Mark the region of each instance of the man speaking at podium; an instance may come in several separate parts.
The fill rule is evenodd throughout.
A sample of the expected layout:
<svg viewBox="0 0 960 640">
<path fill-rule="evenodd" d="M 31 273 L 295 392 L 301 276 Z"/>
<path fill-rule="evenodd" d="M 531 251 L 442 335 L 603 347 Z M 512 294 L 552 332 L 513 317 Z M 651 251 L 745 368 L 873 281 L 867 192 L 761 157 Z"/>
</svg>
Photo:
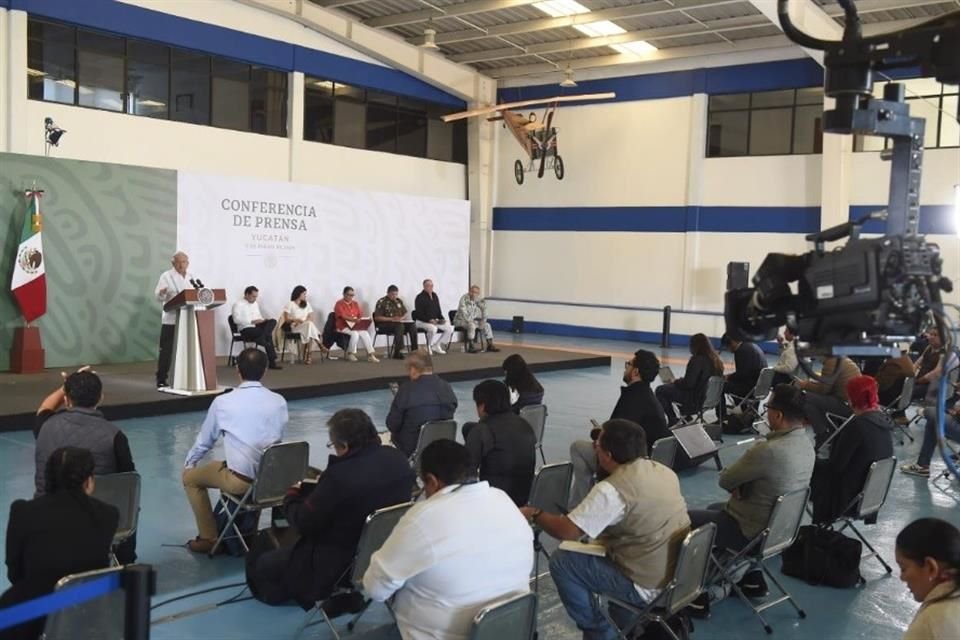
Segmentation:
<svg viewBox="0 0 960 640">
<path fill-rule="evenodd" d="M 193 286 L 190 282 L 195 279 L 188 273 L 189 259 L 185 253 L 177 251 L 171 259 L 172 268 L 162 273 L 155 289 L 155 297 L 160 303 L 162 309 L 167 303 L 184 290 Z M 174 344 L 176 316 L 176 311 L 162 311 L 162 322 L 159 343 L 158 368 L 156 374 L 157 389 L 168 387 L 167 381 Z"/>
</svg>

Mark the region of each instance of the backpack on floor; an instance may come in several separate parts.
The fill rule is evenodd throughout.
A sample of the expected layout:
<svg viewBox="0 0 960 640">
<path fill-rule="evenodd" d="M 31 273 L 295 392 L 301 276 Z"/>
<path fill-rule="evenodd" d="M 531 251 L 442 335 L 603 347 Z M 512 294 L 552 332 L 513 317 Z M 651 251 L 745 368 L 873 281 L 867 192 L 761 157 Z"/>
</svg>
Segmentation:
<svg viewBox="0 0 960 640">
<path fill-rule="evenodd" d="M 793 545 L 782 552 L 782 565 L 781 570 L 783 574 L 804 580 L 810 585 L 822 585 L 843 588 L 853 587 L 863 582 L 859 569 L 862 552 L 862 545 L 860 541 L 828 528 L 806 525 L 800 528 L 797 538 Z"/>
<path fill-rule="evenodd" d="M 739 435 L 749 433 L 753 433 L 752 426 L 752 422 L 745 414 L 735 414 L 731 413 L 725 416 L 722 428 L 722 433 L 729 435 Z"/>
<path fill-rule="evenodd" d="M 260 511 L 242 511 L 235 520 L 237 527 L 249 545 L 257 533 Z M 221 544 L 228 554 L 235 557 L 239 557 L 245 555 L 244 547 L 231 528 Z M 214 510 L 214 515 L 217 525 L 218 533 L 222 533 L 226 527 L 229 515 L 219 500 Z M 235 503 L 229 502 L 230 514 L 236 508 Z"/>
</svg>

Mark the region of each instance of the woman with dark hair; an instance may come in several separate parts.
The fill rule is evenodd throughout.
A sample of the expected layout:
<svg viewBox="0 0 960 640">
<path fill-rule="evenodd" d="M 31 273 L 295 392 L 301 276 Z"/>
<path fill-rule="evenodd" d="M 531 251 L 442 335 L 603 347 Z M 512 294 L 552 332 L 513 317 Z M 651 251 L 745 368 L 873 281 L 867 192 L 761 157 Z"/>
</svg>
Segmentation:
<svg viewBox="0 0 960 640">
<path fill-rule="evenodd" d="M 534 375 L 521 355 L 513 354 L 504 359 L 502 366 L 505 374 L 505 383 L 511 392 L 516 392 L 518 397 L 511 407 L 514 413 L 519 413 L 520 409 L 526 406 L 542 404 L 544 389 Z"/>
<path fill-rule="evenodd" d="M 654 392 L 664 411 L 671 426 L 678 422 L 678 418 L 672 404 L 678 402 L 684 414 L 694 414 L 698 412 L 705 399 L 707 384 L 710 377 L 723 375 L 723 364 L 718 354 L 705 334 L 699 333 L 690 337 L 689 344 L 690 358 L 687 363 L 684 375 L 671 383 L 661 384 Z"/>
<path fill-rule="evenodd" d="M 111 544 L 118 525 L 119 514 L 116 508 L 91 497 L 94 487 L 94 459 L 89 450 L 72 447 L 56 449 L 47 461 L 45 477 L 45 494 L 29 501 L 16 499 L 11 505 L 6 538 L 6 562 L 11 586 L 0 598 L 0 609 L 53 592 L 56 581 L 67 575 L 108 567 Z M 45 619 L 40 618 L 0 632 L 0 637 L 5 640 L 36 639 L 43 630 Z"/>
<path fill-rule="evenodd" d="M 311 364 L 313 343 L 317 344 L 321 352 L 321 356 L 327 353 L 328 349 L 323 345 L 320 332 L 313 320 L 314 311 L 307 301 L 307 289 L 302 285 L 297 285 L 293 290 L 290 297 L 290 302 L 284 307 L 280 324 L 284 331 L 289 331 L 300 335 L 304 351 L 304 364 Z"/>
<path fill-rule="evenodd" d="M 903 636 L 904 640 L 916 640 L 960 638 L 960 531 L 953 525 L 943 520 L 932 518 L 922 518 L 906 526 L 896 537 L 896 560 L 901 572 L 901 580 L 907 585 L 915 600 L 922 603 L 919 610 Z"/>
</svg>

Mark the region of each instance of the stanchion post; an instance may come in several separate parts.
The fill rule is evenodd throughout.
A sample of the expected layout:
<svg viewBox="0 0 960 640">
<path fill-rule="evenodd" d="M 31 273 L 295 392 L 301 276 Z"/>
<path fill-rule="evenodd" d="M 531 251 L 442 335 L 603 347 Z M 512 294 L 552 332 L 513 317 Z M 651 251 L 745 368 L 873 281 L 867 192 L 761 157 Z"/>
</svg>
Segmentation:
<svg viewBox="0 0 960 640">
<path fill-rule="evenodd" d="M 663 308 L 663 319 L 661 341 L 661 347 L 666 348 L 670 347 L 671 315 L 672 310 L 670 305 L 668 305 Z"/>
<path fill-rule="evenodd" d="M 152 566 L 140 564 L 126 566 L 123 570 L 121 576 L 121 585 L 125 592 L 124 640 L 149 640 L 150 634 L 150 600 L 156 589 L 156 574 Z"/>
</svg>

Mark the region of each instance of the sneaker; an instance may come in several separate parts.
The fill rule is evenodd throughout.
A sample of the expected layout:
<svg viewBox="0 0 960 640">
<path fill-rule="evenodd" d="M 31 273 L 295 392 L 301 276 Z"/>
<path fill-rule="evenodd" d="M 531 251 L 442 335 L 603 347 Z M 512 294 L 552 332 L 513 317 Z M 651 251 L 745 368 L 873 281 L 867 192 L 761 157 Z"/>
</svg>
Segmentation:
<svg viewBox="0 0 960 640">
<path fill-rule="evenodd" d="M 929 467 L 925 467 L 912 463 L 912 464 L 901 465 L 901 470 L 904 474 L 927 478 L 930 478 L 930 471 Z"/>
<path fill-rule="evenodd" d="M 348 353 L 345 358 L 347 361 L 354 362 L 358 361 L 357 356 L 353 353 Z"/>
<path fill-rule="evenodd" d="M 367 361 L 371 363 L 379 363 L 380 361 L 376 356 L 375 354 L 371 353 L 369 355 L 368 353 Z"/>
<path fill-rule="evenodd" d="M 433 354 L 440 355 L 446 355 L 446 351 L 443 348 L 443 347 L 438 344 L 430 348 L 430 349 Z"/>
<path fill-rule="evenodd" d="M 213 548 L 216 540 L 206 539 L 200 538 L 199 536 L 187 542 L 187 548 L 192 552 L 196 553 L 209 554 Z"/>
<path fill-rule="evenodd" d="M 164 381 L 162 382 L 158 381 L 156 387 L 159 390 L 169 388 L 169 384 L 168 383 Z"/>
<path fill-rule="evenodd" d="M 768 595 L 769 591 L 768 586 L 761 571 L 751 571 L 745 575 L 738 585 L 744 595 L 750 598 L 762 598 Z"/>
<path fill-rule="evenodd" d="M 703 592 L 690 604 L 684 610 L 689 617 L 704 620 L 710 618 L 710 600 L 708 592 Z"/>
</svg>

